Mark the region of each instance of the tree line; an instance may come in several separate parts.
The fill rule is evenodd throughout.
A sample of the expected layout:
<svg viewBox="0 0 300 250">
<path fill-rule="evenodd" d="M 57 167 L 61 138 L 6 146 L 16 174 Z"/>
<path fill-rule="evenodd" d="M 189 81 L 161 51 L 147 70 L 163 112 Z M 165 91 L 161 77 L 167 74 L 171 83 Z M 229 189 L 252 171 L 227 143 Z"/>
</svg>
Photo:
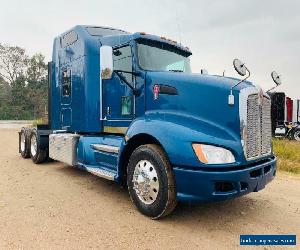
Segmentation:
<svg viewBox="0 0 300 250">
<path fill-rule="evenodd" d="M 47 105 L 48 86 L 47 73 L 47 65 L 45 61 L 45 58 L 42 54 L 38 53 L 30 57 L 23 48 L 16 46 L 12 46 L 0 43 L 0 120 L 28 120 L 42 118 L 45 116 Z"/>
</svg>

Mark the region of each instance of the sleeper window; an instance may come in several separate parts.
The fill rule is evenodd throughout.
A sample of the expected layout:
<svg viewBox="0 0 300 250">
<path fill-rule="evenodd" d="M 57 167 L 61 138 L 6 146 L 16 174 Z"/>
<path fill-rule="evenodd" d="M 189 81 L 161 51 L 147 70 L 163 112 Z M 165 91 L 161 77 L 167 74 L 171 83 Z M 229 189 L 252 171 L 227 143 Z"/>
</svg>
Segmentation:
<svg viewBox="0 0 300 250">
<path fill-rule="evenodd" d="M 70 31 L 70 32 L 66 34 L 62 37 L 61 38 L 61 45 L 64 49 L 65 48 L 70 45 L 74 43 L 78 40 L 78 36 L 76 32 L 74 31 Z"/>
<path fill-rule="evenodd" d="M 68 70 L 63 71 L 62 78 L 62 95 L 65 96 L 70 96 L 71 92 L 71 71 L 70 69 Z"/>
</svg>

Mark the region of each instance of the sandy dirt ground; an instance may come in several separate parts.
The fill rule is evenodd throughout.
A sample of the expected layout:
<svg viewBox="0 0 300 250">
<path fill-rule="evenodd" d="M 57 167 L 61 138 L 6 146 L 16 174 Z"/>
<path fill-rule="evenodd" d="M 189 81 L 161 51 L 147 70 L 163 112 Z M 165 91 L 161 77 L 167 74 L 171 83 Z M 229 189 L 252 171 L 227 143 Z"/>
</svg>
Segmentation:
<svg viewBox="0 0 300 250">
<path fill-rule="evenodd" d="M 239 234 L 297 234 L 299 242 L 300 228 L 300 178 L 281 174 L 263 190 L 234 200 L 211 204 L 193 205 L 179 204 L 173 214 L 159 221 L 150 220 L 139 213 L 132 204 L 126 191 L 114 183 L 97 177 L 77 169 L 55 162 L 38 165 L 33 164 L 30 159 L 24 160 L 18 154 L 17 129 L 0 129 L 0 249 L 133 249 L 248 249 L 239 245 Z M 249 247 L 249 249 L 271 249 L 268 247 Z"/>
<path fill-rule="evenodd" d="M 0 129 L 4 128 L 7 129 L 19 129 L 19 128 L 27 126 L 33 123 L 33 121 L 23 120 L 0 120 Z"/>
</svg>

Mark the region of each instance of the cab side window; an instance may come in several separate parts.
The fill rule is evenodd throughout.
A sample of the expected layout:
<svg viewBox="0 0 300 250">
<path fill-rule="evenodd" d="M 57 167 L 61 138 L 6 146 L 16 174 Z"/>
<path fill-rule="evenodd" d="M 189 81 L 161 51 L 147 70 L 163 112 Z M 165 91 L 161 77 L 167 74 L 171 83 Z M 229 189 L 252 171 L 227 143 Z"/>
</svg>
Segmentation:
<svg viewBox="0 0 300 250">
<path fill-rule="evenodd" d="M 62 95 L 65 96 L 70 96 L 71 92 L 71 71 L 69 68 L 68 70 L 64 70 L 62 74 Z"/>
<path fill-rule="evenodd" d="M 113 58 L 114 70 L 118 70 L 132 72 L 132 56 L 131 47 L 129 46 L 125 46 L 123 47 L 114 49 L 113 52 Z M 133 82 L 133 78 L 132 74 L 124 73 L 122 73 L 128 82 Z"/>
</svg>

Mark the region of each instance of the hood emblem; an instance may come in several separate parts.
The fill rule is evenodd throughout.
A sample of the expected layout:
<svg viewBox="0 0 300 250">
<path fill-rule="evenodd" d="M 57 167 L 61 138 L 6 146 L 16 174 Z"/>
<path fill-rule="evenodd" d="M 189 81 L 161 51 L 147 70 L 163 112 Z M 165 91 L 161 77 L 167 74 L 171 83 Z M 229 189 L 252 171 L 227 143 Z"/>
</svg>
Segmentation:
<svg viewBox="0 0 300 250">
<path fill-rule="evenodd" d="M 157 85 L 154 85 L 153 89 L 154 99 L 155 100 L 157 100 L 159 96 L 160 89 L 159 85 L 155 84 Z"/>
</svg>

